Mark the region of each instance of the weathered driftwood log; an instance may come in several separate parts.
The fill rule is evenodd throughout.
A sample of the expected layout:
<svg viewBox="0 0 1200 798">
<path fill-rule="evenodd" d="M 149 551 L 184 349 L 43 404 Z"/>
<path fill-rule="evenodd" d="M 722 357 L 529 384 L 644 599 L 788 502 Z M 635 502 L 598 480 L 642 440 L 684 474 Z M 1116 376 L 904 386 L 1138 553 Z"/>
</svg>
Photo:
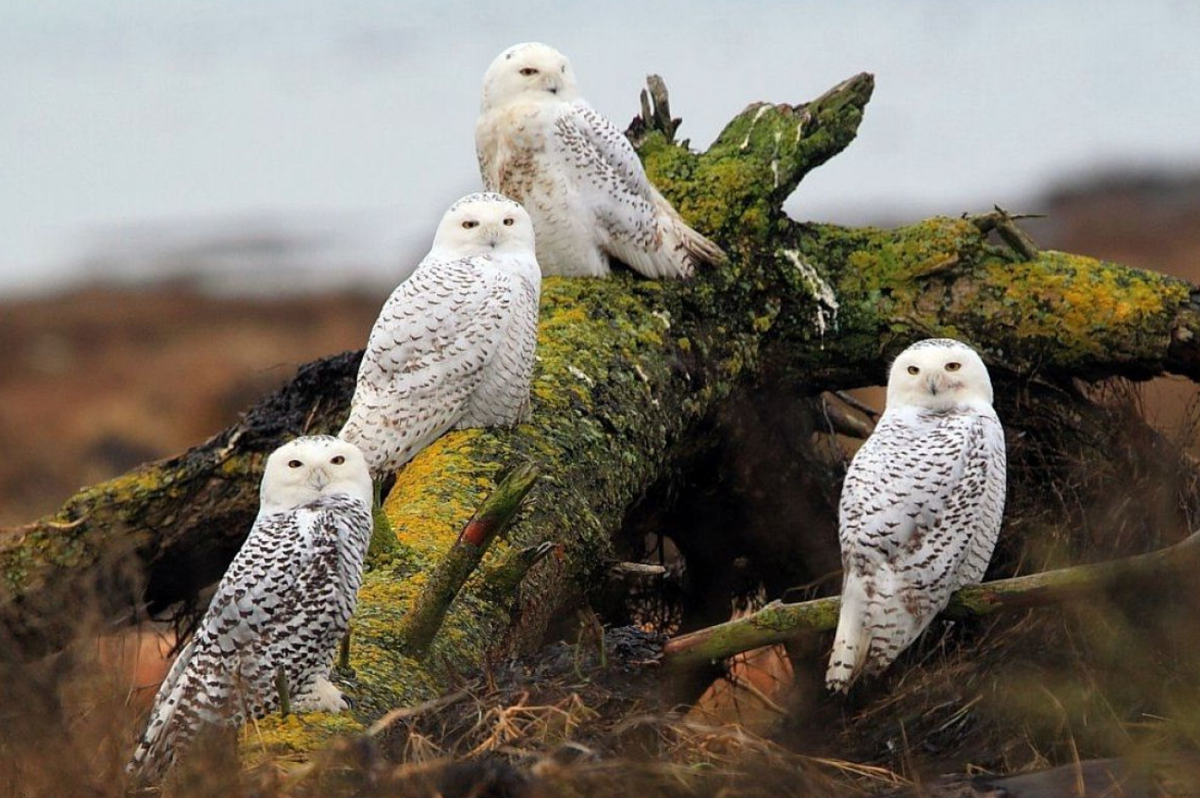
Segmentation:
<svg viewBox="0 0 1200 798">
<path fill-rule="evenodd" d="M 1200 530 L 1178 543 L 1159 551 L 1113 561 L 1081 565 L 969 586 L 955 592 L 943 615 L 954 618 L 979 617 L 1006 610 L 1021 610 L 1100 595 L 1114 589 L 1194 570 L 1200 557 Z M 785 642 L 802 634 L 834 630 L 837 626 L 840 602 L 836 596 L 797 603 L 773 602 L 755 614 L 681 635 L 668 641 L 664 650 L 664 663 L 680 667 L 719 660 L 760 647 Z"/>
<path fill-rule="evenodd" d="M 307 749 L 328 734 L 366 723 L 394 705 L 424 700 L 445 687 L 455 669 L 535 645 L 551 621 L 611 560 L 611 536 L 649 485 L 673 473 L 694 434 L 723 402 L 758 379 L 767 360 L 813 393 L 880 381 L 887 358 L 921 335 L 949 335 L 974 343 L 1000 378 L 1177 374 L 1200 377 L 1200 307 L 1194 286 L 1161 275 L 1065 254 L 1043 251 L 1034 259 L 988 244 L 981 229 L 968 219 L 938 218 L 894 230 L 796 223 L 780 207 L 807 172 L 837 154 L 853 140 L 874 84 L 862 73 L 803 105 L 752 104 L 732 121 L 705 153 L 693 153 L 653 128 L 640 131 L 640 150 L 650 176 L 690 223 L 719 242 L 732 258 L 686 282 L 659 283 L 619 275 L 610 280 L 548 279 L 544 284 L 532 421 L 513 430 L 454 432 L 442 438 L 403 469 L 386 505 L 397 543 L 374 554 L 360 594 L 346 687 L 359 701 L 349 716 L 292 718 L 260 729 L 267 743 Z M 256 485 L 265 453 L 291 435 L 336 429 L 348 403 L 357 355 L 346 354 L 302 368 L 295 381 L 248 413 L 241 423 L 194 450 L 79 493 L 54 516 L 0 535 L 0 626 L 31 651 L 60 645 L 71 630 L 66 607 L 88 595 L 111 614 L 125 608 L 110 596 L 135 597 L 157 609 L 192 598 L 201 586 L 216 579 L 245 534 L 256 507 Z M 543 471 L 526 508 L 459 592 L 428 654 L 419 661 L 405 653 L 401 620 L 499 474 L 525 461 Z M 516 596 L 497 597 L 488 580 L 514 553 L 548 541 L 561 542 L 560 556 L 543 558 L 528 572 Z M 129 558 L 142 568 L 144 586 L 125 580 Z M 124 588 L 93 593 L 96 584 Z"/>
</svg>

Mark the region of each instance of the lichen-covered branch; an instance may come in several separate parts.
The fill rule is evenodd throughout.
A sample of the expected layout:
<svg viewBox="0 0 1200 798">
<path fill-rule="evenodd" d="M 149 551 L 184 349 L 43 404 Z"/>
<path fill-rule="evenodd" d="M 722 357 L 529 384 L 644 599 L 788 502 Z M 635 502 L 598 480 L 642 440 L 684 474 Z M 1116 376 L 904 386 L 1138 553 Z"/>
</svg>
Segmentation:
<svg viewBox="0 0 1200 798">
<path fill-rule="evenodd" d="M 858 75 L 802 105 L 753 104 L 732 120 L 707 152 L 695 153 L 648 127 L 640 148 L 650 177 L 691 224 L 723 245 L 731 261 L 686 281 L 659 283 L 619 274 L 608 280 L 549 278 L 544 281 L 531 420 L 512 430 L 466 430 L 447 434 L 404 467 L 385 505 L 397 542 L 374 549 L 361 591 L 345 688 L 358 699 L 352 715 L 266 721 L 260 730 L 271 745 L 305 751 L 332 733 L 361 727 L 393 706 L 423 701 L 451 684 L 453 671 L 536 646 L 553 618 L 574 603 L 612 560 L 612 536 L 649 486 L 675 473 L 691 442 L 729 399 L 761 379 L 766 360 L 811 392 L 879 382 L 888 358 L 919 336 L 950 335 L 978 346 L 997 379 L 1148 376 L 1166 371 L 1200 377 L 1200 309 L 1193 286 L 1158 274 L 1043 250 L 1034 259 L 986 243 L 984 231 L 965 218 L 938 218 L 894 230 L 794 223 L 781 205 L 808 171 L 837 154 L 854 138 L 874 85 L 870 75 Z M 358 355 L 347 354 L 303 368 L 295 381 L 248 413 L 239 425 L 188 453 L 87 490 L 68 501 L 60 512 L 25 529 L 0 532 L 0 626 L 30 650 L 59 646 L 71 627 L 61 608 L 98 582 L 113 581 L 132 561 L 146 578 L 125 591 L 125 606 L 106 598 L 114 615 L 136 600 L 156 610 L 189 598 L 218 577 L 251 525 L 263 455 L 291 435 L 337 429 L 348 404 Z M 543 471 L 525 510 L 461 587 L 426 656 L 416 660 L 402 646 L 404 618 L 499 475 L 525 461 Z M 517 592 L 499 596 L 487 577 L 548 541 L 560 544 L 528 569 Z"/>
<path fill-rule="evenodd" d="M 1200 558 L 1200 530 L 1182 541 L 1162 550 L 1114 561 L 1082 565 L 989 582 L 963 588 L 954 593 L 943 615 L 955 618 L 978 617 L 1001 611 L 1049 605 L 1101 594 L 1115 588 L 1193 570 Z M 775 602 L 752 615 L 679 636 L 667 642 L 664 649 L 664 663 L 680 667 L 719 660 L 766 645 L 781 643 L 803 634 L 833 630 L 837 626 L 840 603 L 836 596 L 791 604 Z"/>
</svg>

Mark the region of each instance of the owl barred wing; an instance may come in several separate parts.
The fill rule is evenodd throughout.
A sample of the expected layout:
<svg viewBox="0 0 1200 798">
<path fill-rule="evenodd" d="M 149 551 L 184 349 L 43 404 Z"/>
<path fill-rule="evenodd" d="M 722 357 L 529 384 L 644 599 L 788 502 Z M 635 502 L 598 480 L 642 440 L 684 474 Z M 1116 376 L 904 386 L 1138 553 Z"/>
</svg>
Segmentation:
<svg viewBox="0 0 1200 798">
<path fill-rule="evenodd" d="M 250 716 L 259 717 L 277 706 L 278 698 L 274 681 L 277 668 L 282 666 L 290 689 L 294 695 L 316 674 L 323 674 L 353 610 L 371 528 L 371 515 L 364 501 L 334 495 L 286 512 L 260 515 L 218 587 L 193 639 L 182 649 L 155 698 L 148 724 L 127 769 L 143 780 L 158 779 L 191 741 L 207 727 L 237 725 Z"/>
<path fill-rule="evenodd" d="M 520 289 L 519 278 L 498 268 L 488 268 L 486 256 L 450 259 L 431 254 L 386 302 L 371 333 L 360 369 L 349 416 L 339 436 L 361 447 L 373 472 L 402 465 L 455 424 L 483 377 L 484 368 L 492 360 L 512 320 Z"/>
<path fill-rule="evenodd" d="M 1006 498 L 1006 447 L 1003 429 L 995 414 L 978 416 L 979 430 L 978 445 L 969 451 L 965 482 L 966 494 L 972 497 L 972 505 L 964 510 L 969 514 L 970 522 L 964 526 L 972 533 L 952 590 L 981 582 L 987 570 L 999 535 Z"/>
<path fill-rule="evenodd" d="M 911 425 L 886 416 L 855 457 L 845 479 L 839 510 L 842 521 L 838 529 L 844 552 L 864 567 L 876 567 L 882 563 L 910 566 L 932 559 L 932 551 L 949 554 L 958 549 L 931 536 L 927 532 L 959 527 L 955 523 L 974 514 L 971 489 L 975 483 L 973 468 L 984 451 L 984 438 L 988 423 L 985 417 L 963 414 L 935 424 Z M 993 416 L 989 423 L 999 427 Z"/>
<path fill-rule="evenodd" d="M 867 439 L 855 455 L 845 476 L 839 506 L 839 537 L 845 567 L 848 556 L 860 569 L 886 561 L 895 555 L 901 542 L 907 540 L 928 514 L 911 514 L 907 508 L 914 494 L 920 495 L 923 502 L 934 501 L 929 510 L 937 511 L 938 496 L 918 481 L 922 470 L 913 468 L 913 459 L 919 457 L 923 437 L 920 430 L 898 421 L 896 416 L 885 413 L 872 436 Z"/>
<path fill-rule="evenodd" d="M 601 248 L 643 274 L 652 278 L 689 275 L 698 262 L 716 263 L 725 256 L 721 249 L 689 227 L 649 181 L 638 155 L 624 134 L 583 100 L 575 100 L 556 119 L 554 133 L 566 168 L 574 172 L 573 177 L 595 218 Z"/>
<path fill-rule="evenodd" d="M 612 185 L 651 204 L 654 190 L 646 175 L 640 159 L 628 138 L 614 125 L 585 101 L 581 99 L 570 103 L 566 111 L 555 121 L 559 132 L 586 144 L 592 160 L 578 162 L 577 166 L 599 167 L 612 174 L 599 180 L 616 180 Z"/>
</svg>

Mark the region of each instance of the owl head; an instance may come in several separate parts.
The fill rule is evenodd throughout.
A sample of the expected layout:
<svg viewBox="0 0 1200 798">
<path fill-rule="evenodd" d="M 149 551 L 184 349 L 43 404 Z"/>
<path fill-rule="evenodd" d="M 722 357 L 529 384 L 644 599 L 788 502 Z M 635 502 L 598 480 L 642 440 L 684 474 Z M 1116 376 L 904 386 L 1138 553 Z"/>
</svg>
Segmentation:
<svg viewBox="0 0 1200 798">
<path fill-rule="evenodd" d="M 534 249 L 534 232 L 531 218 L 520 204 L 502 194 L 489 192 L 481 192 L 468 195 L 458 200 L 445 212 L 435 234 L 432 252 L 456 258 L 490 254 L 519 254 L 532 256 Z"/>
<path fill-rule="evenodd" d="M 967 345 L 952 339 L 926 339 L 909 346 L 893 361 L 887 385 L 887 404 L 888 408 L 907 405 L 943 412 L 966 406 L 983 404 L 990 406 L 993 400 L 993 390 L 987 369 L 977 353 Z"/>
<path fill-rule="evenodd" d="M 373 485 L 365 459 L 357 446 L 333 436 L 323 435 L 296 438 L 273 451 L 267 460 L 260 488 L 260 512 L 279 512 L 307 504 L 321 497 L 341 494 L 360 499 L 370 505 L 373 499 Z"/>
<path fill-rule="evenodd" d="M 541 100 L 568 102 L 579 97 L 575 76 L 569 60 L 560 52 L 545 44 L 532 42 L 514 45 L 497 56 L 484 74 L 482 111 L 486 111 L 516 99 Z"/>
</svg>

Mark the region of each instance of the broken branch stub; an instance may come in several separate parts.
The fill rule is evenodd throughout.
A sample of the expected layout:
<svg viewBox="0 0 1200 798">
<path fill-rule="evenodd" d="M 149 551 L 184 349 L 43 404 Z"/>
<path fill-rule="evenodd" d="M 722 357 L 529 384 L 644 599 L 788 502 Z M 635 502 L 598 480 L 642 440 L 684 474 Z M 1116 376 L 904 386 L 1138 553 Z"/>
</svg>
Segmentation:
<svg viewBox="0 0 1200 798">
<path fill-rule="evenodd" d="M 441 627 L 451 604 L 468 578 L 475 570 L 492 542 L 511 522 L 538 478 L 539 471 L 534 465 L 527 463 L 518 467 L 502 479 L 493 492 L 485 499 L 473 517 L 463 528 L 451 550 L 445 555 L 420 592 L 397 632 L 403 651 L 417 657 L 426 651 Z"/>
</svg>

